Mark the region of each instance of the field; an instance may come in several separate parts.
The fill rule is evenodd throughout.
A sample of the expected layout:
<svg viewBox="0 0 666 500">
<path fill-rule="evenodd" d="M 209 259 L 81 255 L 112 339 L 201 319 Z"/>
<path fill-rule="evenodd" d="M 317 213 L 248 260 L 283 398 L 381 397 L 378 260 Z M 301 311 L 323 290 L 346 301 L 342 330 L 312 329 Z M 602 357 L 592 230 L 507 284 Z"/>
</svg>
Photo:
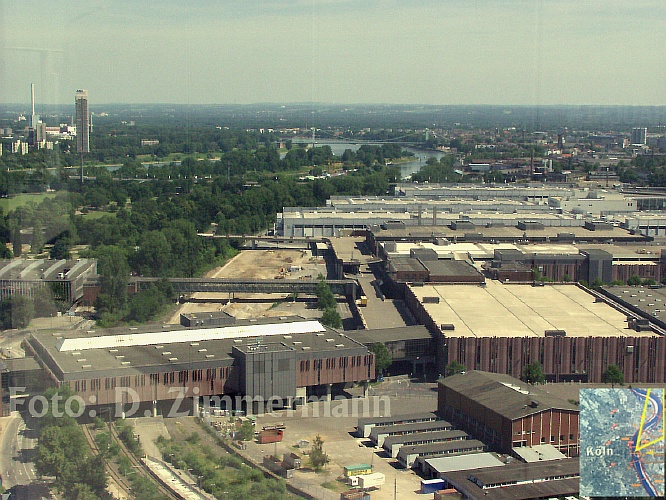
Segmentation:
<svg viewBox="0 0 666 500">
<path fill-rule="evenodd" d="M 37 204 L 47 198 L 54 198 L 57 194 L 54 192 L 45 193 L 22 194 L 6 198 L 0 198 L 0 207 L 5 215 L 9 212 L 17 208 L 17 207 L 25 205 L 30 202 Z"/>
</svg>

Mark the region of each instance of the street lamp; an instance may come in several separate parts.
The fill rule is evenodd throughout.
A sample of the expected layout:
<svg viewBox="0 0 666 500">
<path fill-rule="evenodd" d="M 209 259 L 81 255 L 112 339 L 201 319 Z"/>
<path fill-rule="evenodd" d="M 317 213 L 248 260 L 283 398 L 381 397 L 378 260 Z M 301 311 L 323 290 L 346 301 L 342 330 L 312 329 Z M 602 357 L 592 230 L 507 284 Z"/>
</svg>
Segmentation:
<svg viewBox="0 0 666 500">
<path fill-rule="evenodd" d="M 169 455 L 171 465 L 174 466 L 174 464 L 173 459 L 174 455 L 175 454 L 171 453 Z"/>
<path fill-rule="evenodd" d="M 203 479 L 204 476 L 197 476 L 197 483 L 200 490 L 201 488 L 201 481 L 199 480 Z"/>
</svg>

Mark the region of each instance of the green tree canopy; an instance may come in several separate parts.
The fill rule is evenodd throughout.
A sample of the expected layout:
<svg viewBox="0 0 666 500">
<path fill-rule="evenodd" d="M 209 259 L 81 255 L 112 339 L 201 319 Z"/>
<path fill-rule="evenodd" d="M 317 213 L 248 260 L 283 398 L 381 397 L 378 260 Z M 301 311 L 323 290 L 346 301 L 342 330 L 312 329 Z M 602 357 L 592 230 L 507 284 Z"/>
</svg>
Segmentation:
<svg viewBox="0 0 666 500">
<path fill-rule="evenodd" d="M 532 384 L 536 384 L 543 383 L 545 380 L 541 364 L 537 361 L 534 362 L 525 366 L 523 374 L 523 379 L 528 383 Z"/>
<path fill-rule="evenodd" d="M 624 376 L 622 371 L 618 365 L 614 364 L 610 364 L 607 368 L 602 374 L 602 382 L 611 384 L 613 388 L 616 384 L 620 385 L 624 385 Z"/>
<path fill-rule="evenodd" d="M 342 328 L 342 322 L 341 317 L 336 308 L 327 308 L 323 313 L 320 319 L 320 321 L 323 325 L 328 326 L 332 328 Z"/>
<path fill-rule="evenodd" d="M 391 365 L 392 361 L 392 356 L 385 344 L 381 343 L 374 343 L 368 348 L 375 356 L 375 368 L 378 373 L 383 373 L 383 371 Z"/>
<path fill-rule="evenodd" d="M 449 363 L 446 367 L 446 375 L 449 376 L 464 372 L 466 369 L 466 367 L 454 359 L 453 361 Z"/>
<path fill-rule="evenodd" d="M 324 452 L 323 448 L 324 442 L 320 435 L 317 435 L 314 440 L 310 452 L 310 461 L 312 466 L 316 471 L 320 471 L 330 460 L 329 456 Z"/>
<path fill-rule="evenodd" d="M 20 295 L 16 295 L 7 299 L 0 301 L 0 320 L 3 329 L 19 329 L 26 328 L 35 315 L 33 301 L 27 297 Z"/>
</svg>

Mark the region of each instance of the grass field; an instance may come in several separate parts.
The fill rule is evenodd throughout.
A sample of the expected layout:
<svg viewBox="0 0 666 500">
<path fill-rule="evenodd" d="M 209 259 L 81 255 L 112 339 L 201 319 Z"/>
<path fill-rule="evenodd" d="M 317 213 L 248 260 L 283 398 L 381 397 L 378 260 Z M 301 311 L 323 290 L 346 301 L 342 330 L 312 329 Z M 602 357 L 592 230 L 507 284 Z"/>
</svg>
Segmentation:
<svg viewBox="0 0 666 500">
<path fill-rule="evenodd" d="M 47 198 L 52 198 L 56 196 L 55 192 L 51 193 L 22 194 L 7 198 L 0 198 L 0 207 L 2 208 L 5 215 L 10 211 L 20 206 L 25 205 L 30 202 L 38 203 Z"/>
<path fill-rule="evenodd" d="M 83 218 L 88 219 L 97 219 L 105 217 L 116 217 L 116 213 L 107 212 L 101 211 L 92 211 L 82 215 Z"/>
</svg>

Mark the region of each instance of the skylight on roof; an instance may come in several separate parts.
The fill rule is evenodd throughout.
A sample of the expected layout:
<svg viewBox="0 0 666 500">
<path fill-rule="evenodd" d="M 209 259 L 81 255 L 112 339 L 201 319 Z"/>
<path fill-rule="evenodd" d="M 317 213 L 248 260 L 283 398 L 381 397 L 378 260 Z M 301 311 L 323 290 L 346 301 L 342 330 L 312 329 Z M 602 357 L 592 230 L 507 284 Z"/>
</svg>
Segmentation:
<svg viewBox="0 0 666 500">
<path fill-rule="evenodd" d="M 160 344 L 164 345 L 173 343 L 198 342 L 208 340 L 218 340 L 264 336 L 283 335 L 324 332 L 325 328 L 315 320 L 284 323 L 261 324 L 190 330 L 175 330 L 167 332 L 160 332 L 84 337 L 63 339 L 58 342 L 57 347 L 59 352 L 105 348 L 141 346 Z"/>
</svg>

